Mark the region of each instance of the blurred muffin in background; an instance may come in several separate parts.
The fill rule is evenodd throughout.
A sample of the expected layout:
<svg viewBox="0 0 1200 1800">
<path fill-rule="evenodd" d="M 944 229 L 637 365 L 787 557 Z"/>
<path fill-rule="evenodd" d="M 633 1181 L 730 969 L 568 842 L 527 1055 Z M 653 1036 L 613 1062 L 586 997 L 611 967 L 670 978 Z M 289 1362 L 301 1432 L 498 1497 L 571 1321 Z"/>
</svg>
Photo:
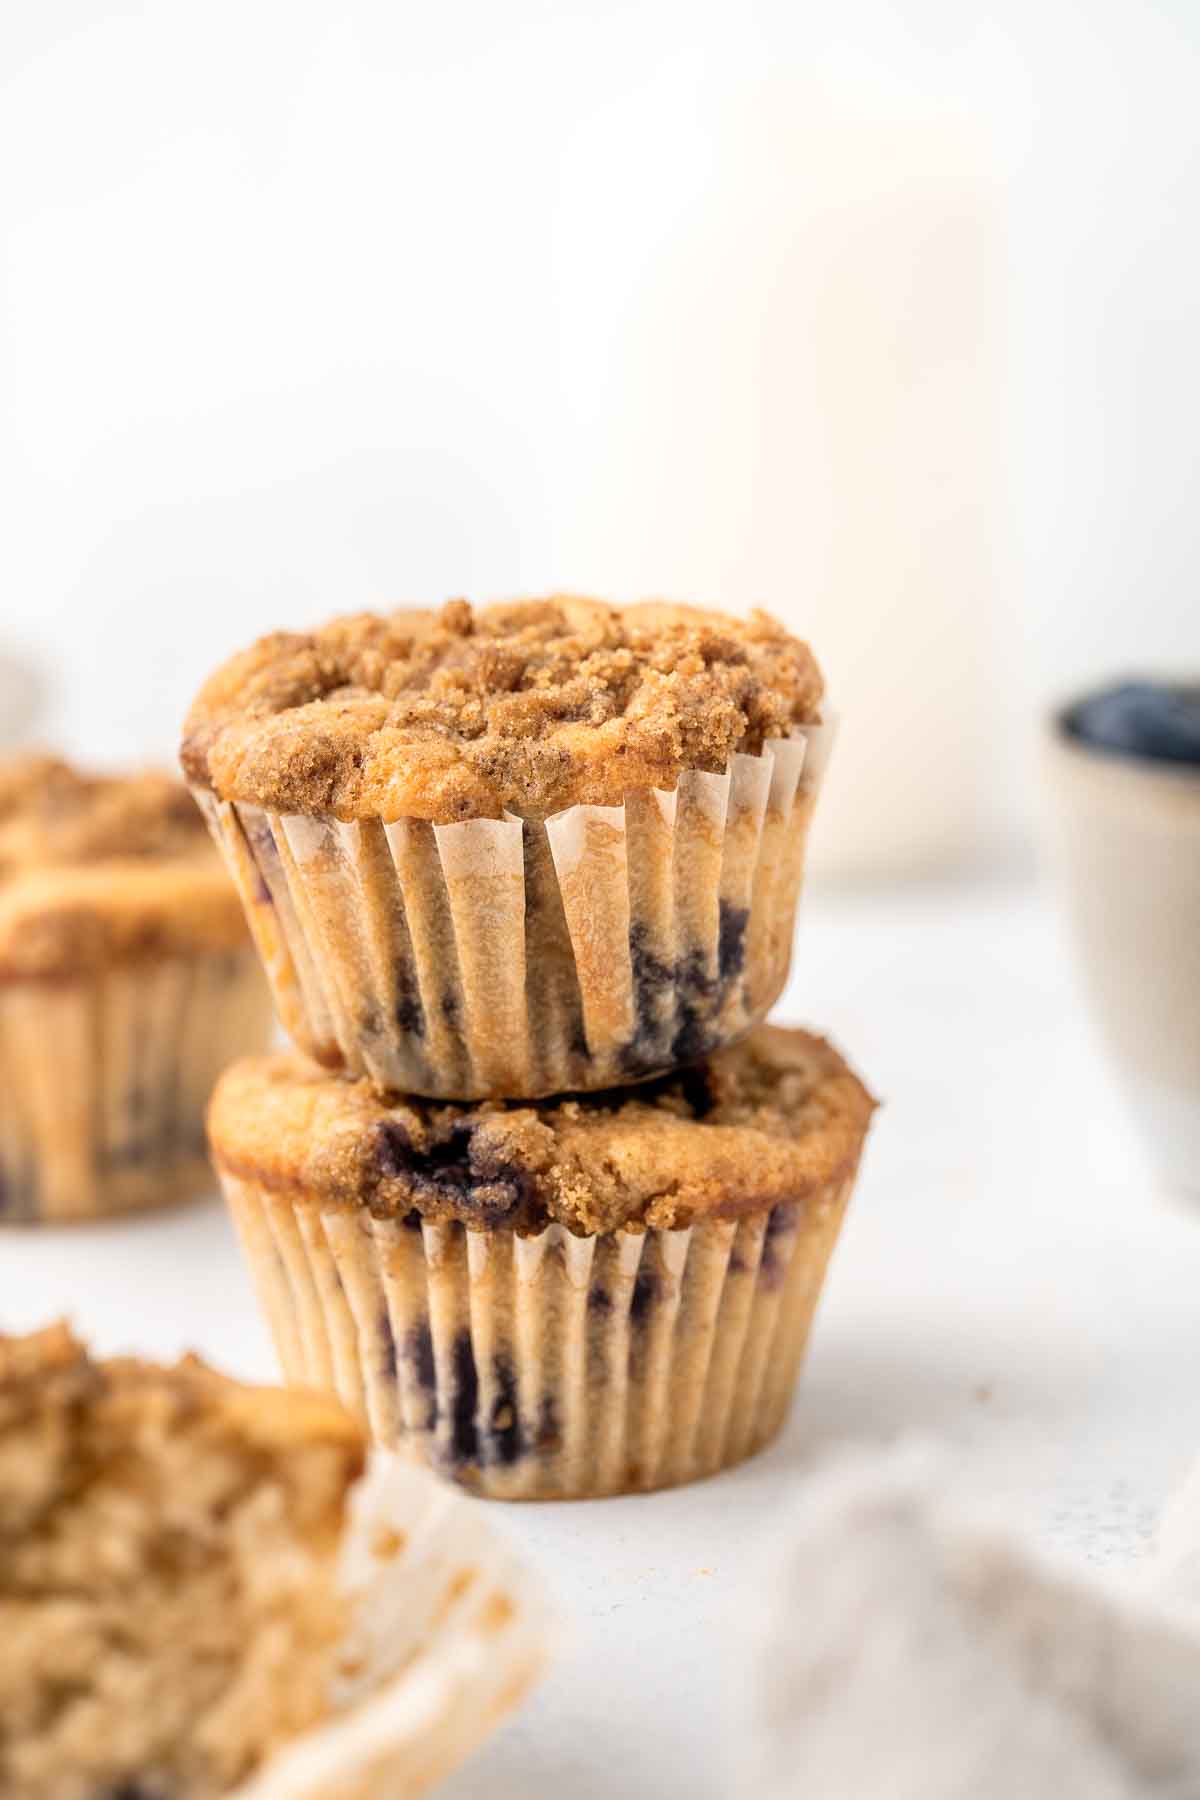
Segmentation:
<svg viewBox="0 0 1200 1800">
<path fill-rule="evenodd" d="M 88 1217 L 176 1200 L 210 1185 L 204 1149 L 203 1109 L 218 1072 L 237 1054 L 267 1045 L 271 1006 L 235 893 L 209 841 L 202 818 L 182 785 L 159 772 L 122 777 L 88 775 L 53 757 L 32 755 L 0 763 L 0 1223 L 34 1223 Z"/>
</svg>

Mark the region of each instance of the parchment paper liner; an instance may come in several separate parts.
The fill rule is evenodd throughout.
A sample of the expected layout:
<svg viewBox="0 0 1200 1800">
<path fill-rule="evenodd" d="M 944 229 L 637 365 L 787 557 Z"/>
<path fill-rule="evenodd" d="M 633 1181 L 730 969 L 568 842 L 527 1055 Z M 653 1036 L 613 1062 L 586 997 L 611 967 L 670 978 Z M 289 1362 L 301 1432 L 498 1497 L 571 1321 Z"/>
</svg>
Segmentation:
<svg viewBox="0 0 1200 1800">
<path fill-rule="evenodd" d="M 356 1495 L 340 1572 L 345 1587 L 355 1598 L 355 1618 L 342 1652 L 330 1720 L 278 1751 L 254 1778 L 235 1789 L 234 1800 L 404 1800 L 423 1791 L 467 1757 L 534 1681 L 547 1658 L 551 1636 L 549 1613 L 538 1582 L 524 1569 L 476 1506 L 453 1490 L 385 1452 L 377 1452 Z"/>
<path fill-rule="evenodd" d="M 250 946 L 240 951 L 134 961 L 64 978 L 0 980 L 0 1224 L 79 1220 L 175 1201 L 215 1185 L 205 1149 L 203 1116 L 216 1076 L 235 1056 L 265 1049 L 272 1033 L 269 994 Z"/>
<path fill-rule="evenodd" d="M 374 1436 L 488 1498 L 581 1498 L 671 1486 L 717 1472 L 766 1445 L 786 1416 L 827 1265 L 856 1170 L 807 1198 L 678 1231 L 653 1230 L 577 1238 L 555 1223 L 532 1237 L 408 1219 L 375 1219 L 368 1210 L 276 1191 L 218 1170 L 265 1308 L 287 1383 L 334 1390 L 368 1421 Z"/>
<path fill-rule="evenodd" d="M 277 815 L 194 790 L 237 885 L 285 1027 L 299 1047 L 328 1067 L 367 1077 L 381 1091 L 461 1098 L 520 1098 L 601 1088 L 653 1076 L 741 1036 L 765 1015 L 786 982 L 808 830 L 831 741 L 830 725 L 770 743 L 761 756 L 736 755 L 723 775 L 685 771 L 675 790 L 638 793 L 618 807 L 575 806 L 541 823 L 514 817 L 440 825 L 415 820 L 342 822 L 331 816 Z"/>
</svg>

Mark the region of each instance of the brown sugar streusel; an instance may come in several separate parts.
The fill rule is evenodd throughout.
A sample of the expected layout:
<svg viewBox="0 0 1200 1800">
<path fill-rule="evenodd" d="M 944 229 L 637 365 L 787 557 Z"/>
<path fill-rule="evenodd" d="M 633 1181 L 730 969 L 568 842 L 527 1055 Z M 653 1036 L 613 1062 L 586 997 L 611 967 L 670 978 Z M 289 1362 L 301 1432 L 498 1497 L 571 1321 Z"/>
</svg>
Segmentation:
<svg viewBox="0 0 1200 1800">
<path fill-rule="evenodd" d="M 685 769 L 721 771 L 735 752 L 759 753 L 766 742 L 819 720 L 823 681 L 810 649 L 763 612 L 741 618 L 649 601 L 623 607 L 567 595 L 474 608 L 460 599 L 435 610 L 350 615 L 309 633 L 273 633 L 230 661 L 202 688 L 186 723 L 181 759 L 189 779 L 225 799 L 286 813 L 332 813 L 343 819 L 412 817 L 442 823 L 512 813 L 541 819 L 576 803 L 617 804 L 631 791 L 672 787 Z"/>
</svg>

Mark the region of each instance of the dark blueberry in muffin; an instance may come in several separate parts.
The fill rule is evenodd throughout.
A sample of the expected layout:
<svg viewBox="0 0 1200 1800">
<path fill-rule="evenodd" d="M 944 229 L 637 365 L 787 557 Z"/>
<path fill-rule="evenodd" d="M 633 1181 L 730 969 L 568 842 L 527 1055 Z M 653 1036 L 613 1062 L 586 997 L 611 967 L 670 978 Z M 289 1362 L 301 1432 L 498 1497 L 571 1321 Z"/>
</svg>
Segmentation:
<svg viewBox="0 0 1200 1800">
<path fill-rule="evenodd" d="M 1149 759 L 1200 766 L 1200 683 L 1178 684 L 1134 680 L 1123 682 L 1076 702 L 1062 713 L 1062 728 L 1067 735 L 1096 748 Z"/>
</svg>

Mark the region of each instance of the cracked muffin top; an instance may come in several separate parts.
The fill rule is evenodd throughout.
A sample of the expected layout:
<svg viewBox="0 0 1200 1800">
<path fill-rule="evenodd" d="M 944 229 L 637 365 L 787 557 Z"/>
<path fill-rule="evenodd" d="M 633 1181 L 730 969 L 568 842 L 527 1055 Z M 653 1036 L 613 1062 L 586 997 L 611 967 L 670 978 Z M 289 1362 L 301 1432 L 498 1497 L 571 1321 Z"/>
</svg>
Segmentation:
<svg viewBox="0 0 1200 1800">
<path fill-rule="evenodd" d="M 211 844 L 203 818 L 181 781 L 153 770 L 126 776 L 88 774 L 51 755 L 26 755 L 0 764 L 0 975 L 57 975 L 132 955 L 200 947 L 224 948 L 245 942 L 246 934 L 238 899 Z"/>
<path fill-rule="evenodd" d="M 334 814 L 343 819 L 414 817 L 441 823 L 512 812 L 540 819 L 576 803 L 613 804 L 639 788 L 671 788 L 685 769 L 723 770 L 734 752 L 760 753 L 766 741 L 818 720 L 823 682 L 810 649 L 761 611 L 742 620 L 694 608 L 648 602 L 622 607 L 582 598 L 555 596 L 475 608 L 461 599 L 434 610 L 344 616 L 311 633 L 273 633 L 223 666 L 202 689 L 187 719 L 181 755 L 188 778 L 228 799 L 282 812 Z"/>
<path fill-rule="evenodd" d="M 244 1387 L 191 1358 L 166 1368 L 129 1358 L 95 1361 L 63 1324 L 21 1338 L 0 1337 L 0 1615 L 6 1628 L 0 1666 L 0 1792 L 28 1800 L 87 1800 L 136 1794 L 161 1800 L 214 1800 L 253 1772 L 274 1748 L 324 1717 L 348 1610 L 336 1574 L 351 1489 L 366 1465 L 363 1430 L 331 1397 Z"/>
<path fill-rule="evenodd" d="M 336 1082 L 294 1054 L 245 1059 L 225 1072 L 208 1113 L 210 1142 L 219 1169 L 236 1178 L 370 1209 L 377 1216 L 460 1220 L 472 1229 L 503 1227 L 531 1233 L 556 1220 L 578 1235 L 647 1227 L 682 1228 L 703 1217 L 733 1217 L 782 1202 L 824 1198 L 856 1167 L 875 1102 L 832 1045 L 804 1031 L 762 1025 L 741 1043 L 716 1053 L 706 1062 L 637 1087 L 536 1103 L 486 1102 L 471 1106 L 406 1099 L 384 1102 L 363 1082 Z"/>
</svg>

